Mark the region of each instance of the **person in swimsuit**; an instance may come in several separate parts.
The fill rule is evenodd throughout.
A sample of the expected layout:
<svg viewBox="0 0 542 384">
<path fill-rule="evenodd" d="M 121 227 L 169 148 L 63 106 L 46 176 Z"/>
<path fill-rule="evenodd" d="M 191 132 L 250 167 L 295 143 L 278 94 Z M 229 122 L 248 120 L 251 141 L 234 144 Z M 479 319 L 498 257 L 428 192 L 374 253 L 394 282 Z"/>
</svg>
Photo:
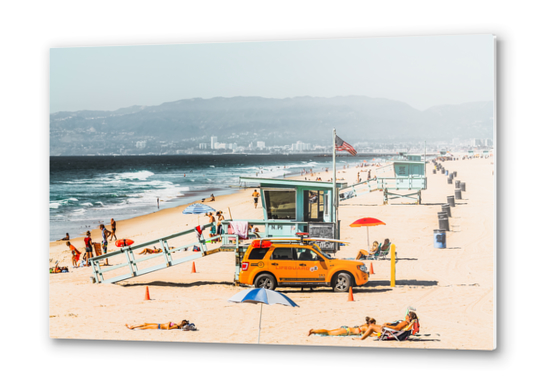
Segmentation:
<svg viewBox="0 0 542 384">
<path fill-rule="evenodd" d="M 258 199 L 260 195 L 255 188 L 253 195 L 252 193 L 252 195 L 254 199 L 254 204 L 256 209 L 257 208 L 258 200 Z"/>
<path fill-rule="evenodd" d="M 331 330 L 321 329 L 316 330 L 312 329 L 309 331 L 308 336 L 313 334 L 317 334 L 329 336 L 342 336 L 357 335 L 361 335 L 368 329 L 370 325 L 376 324 L 376 320 L 373 318 L 365 317 L 366 323 L 362 325 L 355 327 L 350 327 L 344 326 L 338 329 Z"/>
<path fill-rule="evenodd" d="M 104 224 L 100 224 L 99 228 L 101 229 L 102 233 L 102 245 L 103 253 L 106 254 L 107 252 L 108 238 L 111 233 L 110 231 L 106 229 Z M 105 259 L 105 265 L 109 265 L 108 263 L 108 259 Z"/>
<path fill-rule="evenodd" d="M 84 238 L 85 246 L 85 251 L 86 251 L 83 257 L 87 264 L 87 266 L 91 266 L 90 265 L 88 260 L 93 257 L 92 241 L 90 231 L 86 231 L 86 237 Z"/>
<path fill-rule="evenodd" d="M 171 322 L 162 324 L 158 323 L 146 323 L 139 325 L 131 325 L 125 324 L 127 328 L 132 330 L 135 329 L 144 329 L 142 330 L 150 329 L 167 330 L 178 329 L 182 329 L 186 324 L 187 326 L 190 322 L 188 320 L 184 320 L 179 324 L 178 324 Z"/>
<path fill-rule="evenodd" d="M 77 267 L 77 263 L 78 264 L 81 252 L 79 251 L 68 241 L 66 244 L 69 248 L 72 253 L 72 265 L 73 267 Z"/>
<path fill-rule="evenodd" d="M 67 232 L 65 237 L 60 240 L 62 241 L 69 241 L 70 239 L 69 232 L 68 234 Z"/>
<path fill-rule="evenodd" d="M 413 320 L 418 320 L 417 316 L 415 312 L 409 311 L 404 321 L 401 321 L 395 324 L 390 323 L 386 323 L 381 326 L 380 325 L 372 324 L 366 329 L 361 338 L 362 341 L 373 334 L 381 335 L 382 331 L 383 326 L 384 327 L 396 330 L 401 330 L 409 325 Z"/>
<path fill-rule="evenodd" d="M 115 238 L 115 240 L 117 240 L 116 233 L 115 235 L 116 229 L 116 223 L 112 217 L 111 222 L 111 229 L 112 227 L 110 234 L 110 239 L 108 240 L 112 241 L 113 239 L 113 235 Z"/>
<path fill-rule="evenodd" d="M 217 214 L 217 233 L 219 236 L 223 234 L 222 221 L 225 219 L 222 211 L 218 211 Z M 221 238 L 220 239 L 221 241 Z"/>
<path fill-rule="evenodd" d="M 146 248 L 141 252 L 138 254 L 151 254 L 163 252 L 161 248 L 156 249 L 158 248 L 150 249 L 152 248 Z"/>
</svg>

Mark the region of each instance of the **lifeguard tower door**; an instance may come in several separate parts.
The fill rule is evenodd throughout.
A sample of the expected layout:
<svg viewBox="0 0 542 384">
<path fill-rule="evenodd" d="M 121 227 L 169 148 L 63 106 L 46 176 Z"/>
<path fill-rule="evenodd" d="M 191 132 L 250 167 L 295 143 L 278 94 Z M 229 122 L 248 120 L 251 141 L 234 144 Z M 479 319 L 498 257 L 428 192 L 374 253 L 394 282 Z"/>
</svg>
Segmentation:
<svg viewBox="0 0 542 384">
<path fill-rule="evenodd" d="M 324 222 L 325 200 L 325 195 L 324 191 L 319 191 L 303 190 L 304 196 L 303 200 L 304 204 L 303 211 L 304 214 L 303 221 L 308 222 Z"/>
</svg>

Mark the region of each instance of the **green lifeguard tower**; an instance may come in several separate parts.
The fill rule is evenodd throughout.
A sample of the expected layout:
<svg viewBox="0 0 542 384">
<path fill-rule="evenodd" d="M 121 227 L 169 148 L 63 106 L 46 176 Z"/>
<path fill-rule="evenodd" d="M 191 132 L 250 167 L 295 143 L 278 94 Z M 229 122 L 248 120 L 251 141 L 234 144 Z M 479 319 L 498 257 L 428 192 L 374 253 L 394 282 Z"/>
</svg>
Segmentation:
<svg viewBox="0 0 542 384">
<path fill-rule="evenodd" d="M 333 183 L 327 182 L 279 179 L 267 179 L 255 177 L 240 177 L 239 182 L 242 187 L 259 189 L 264 219 L 260 220 L 248 220 L 249 224 L 266 227 L 261 237 L 297 237 L 296 233 L 308 233 L 310 237 L 338 239 L 337 212 L 333 205 Z M 333 243 L 324 246 L 323 250 L 333 251 L 335 247 Z M 337 194 L 341 184 L 337 183 Z"/>
</svg>

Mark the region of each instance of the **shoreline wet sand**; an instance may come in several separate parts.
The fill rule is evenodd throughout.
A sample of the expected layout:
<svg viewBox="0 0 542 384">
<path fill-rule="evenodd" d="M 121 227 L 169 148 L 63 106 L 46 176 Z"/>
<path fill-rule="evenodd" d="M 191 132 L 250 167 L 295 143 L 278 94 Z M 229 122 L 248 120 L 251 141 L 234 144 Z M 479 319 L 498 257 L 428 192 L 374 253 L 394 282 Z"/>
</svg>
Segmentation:
<svg viewBox="0 0 542 384">
<path fill-rule="evenodd" d="M 341 202 L 339 214 L 342 239 L 351 243 L 336 254 L 338 258 L 355 257 L 359 248 L 367 248 L 366 230 L 347 226 L 360 217 L 376 217 L 387 224 L 370 229 L 370 241 L 388 238 L 397 245 L 396 287 L 390 287 L 390 260 L 371 261 L 375 272 L 366 286 L 354 288 L 354 302 L 347 302 L 347 294 L 332 292 L 330 288 L 318 288 L 311 292 L 293 288 L 279 288 L 301 307 L 263 306 L 261 343 L 288 345 L 316 345 L 489 350 L 494 348 L 494 270 L 494 194 L 493 157 L 487 158 L 444 162 L 446 169 L 459 172 L 456 178 L 467 183 L 467 190 L 452 212 L 446 250 L 433 248 L 433 229 L 438 229 L 437 213 L 453 190 L 442 173 L 432 174 L 432 165 L 428 163 L 428 189 L 422 192 L 422 205 L 402 204 L 393 200 L 391 205 L 383 205 L 382 192 L 375 192 Z M 50 336 L 56 338 L 211 342 L 232 343 L 257 343 L 259 306 L 229 303 L 227 299 L 244 288 L 233 286 L 234 260 L 233 253 L 220 253 L 196 260 L 197 273 L 191 273 L 191 262 L 114 284 L 90 284 L 91 268 L 78 268 L 66 274 L 50 274 Z M 378 323 L 389 322 L 402 318 L 408 306 L 414 306 L 421 322 L 421 336 L 411 342 L 377 342 L 372 338 L 362 341 L 346 337 L 306 336 L 309 329 L 360 325 L 366 316 L 374 317 Z M 182 214 L 183 205 L 117 223 L 117 238 L 129 238 L 139 243 L 185 230 L 197 225 L 197 216 Z M 222 210 L 228 220 L 230 208 L 233 219 L 262 219 L 261 204 L 254 210 L 250 188 L 234 194 L 216 197 L 216 202 L 207 203 L 217 210 Z M 142 331 L 128 330 L 123 324 L 132 323 L 179 321 L 189 319 L 200 331 L 192 332 L 146 330 Z M 70 254 L 64 242 L 50 242 L 50 264 L 58 260 L 60 265 L 71 265 Z M 355 180 L 359 168 L 338 169 L 338 178 L 344 177 L 349 183 Z M 98 230 L 92 230 L 94 242 L 101 238 Z M 151 300 L 144 300 L 146 287 L 149 287 Z M 82 238 L 75 238 L 74 243 L 81 250 Z M 332 174 L 323 172 L 320 177 L 325 180 Z M 207 220 L 201 215 L 201 225 Z"/>
</svg>

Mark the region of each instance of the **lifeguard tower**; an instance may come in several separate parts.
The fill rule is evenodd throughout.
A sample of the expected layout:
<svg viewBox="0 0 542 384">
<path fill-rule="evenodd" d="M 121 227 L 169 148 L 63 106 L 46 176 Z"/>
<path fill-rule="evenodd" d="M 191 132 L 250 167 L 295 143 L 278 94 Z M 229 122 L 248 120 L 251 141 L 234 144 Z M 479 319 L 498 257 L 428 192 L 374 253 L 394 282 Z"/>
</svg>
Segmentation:
<svg viewBox="0 0 542 384">
<path fill-rule="evenodd" d="M 404 198 L 415 201 L 416 205 L 421 203 L 421 191 L 427 189 L 427 180 L 425 168 L 425 161 L 422 161 L 422 155 L 411 154 L 413 155 L 403 155 L 407 160 L 395 161 L 388 165 L 381 167 L 376 170 L 376 177 L 362 182 L 341 188 L 339 196 L 341 201 L 375 191 L 383 191 L 384 197 L 384 204 L 388 204 L 390 200 L 395 199 Z"/>
<path fill-rule="evenodd" d="M 239 182 L 242 187 L 259 189 L 263 211 L 264 220 L 248 220 L 248 224 L 265 227 L 261 236 L 266 238 L 271 237 L 298 237 L 297 233 L 307 233 L 310 238 L 320 238 L 339 239 L 336 210 L 333 206 L 333 183 L 327 182 L 279 179 L 267 179 L 254 177 L 240 177 Z M 321 249 L 331 252 L 335 251 L 335 243 L 321 244 Z M 341 184 L 337 184 L 337 194 Z M 224 224 L 230 224 L 227 219 Z"/>
</svg>

